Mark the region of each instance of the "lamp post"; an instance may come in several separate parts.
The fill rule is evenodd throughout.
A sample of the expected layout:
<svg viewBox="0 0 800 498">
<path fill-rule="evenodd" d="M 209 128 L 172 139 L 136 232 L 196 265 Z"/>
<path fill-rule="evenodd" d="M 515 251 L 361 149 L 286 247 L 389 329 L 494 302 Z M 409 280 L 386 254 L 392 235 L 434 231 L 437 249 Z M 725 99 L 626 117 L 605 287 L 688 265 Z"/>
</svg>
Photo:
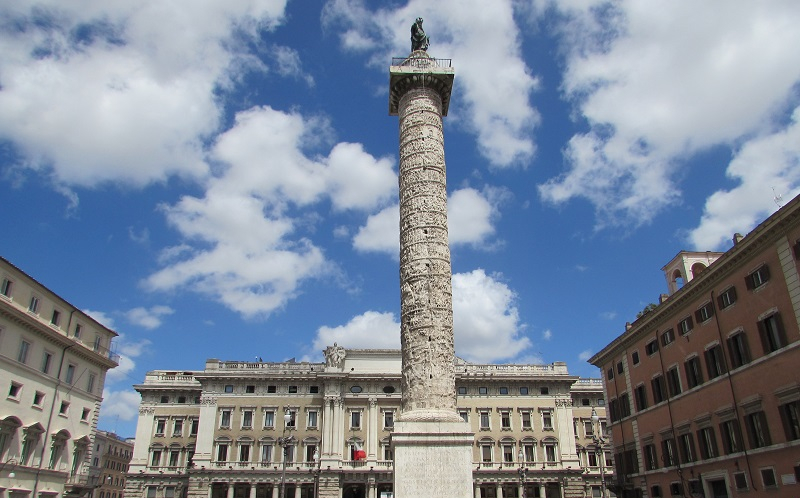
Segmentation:
<svg viewBox="0 0 800 498">
<path fill-rule="evenodd" d="M 518 454 L 518 460 L 520 466 L 518 470 L 520 482 L 522 487 L 522 498 L 527 498 L 526 487 L 527 468 L 524 465 L 524 461 L 525 457 L 524 452 L 521 447 Z"/>
<path fill-rule="evenodd" d="M 315 464 L 313 472 L 314 478 L 314 498 L 317 498 L 318 494 L 319 486 L 320 464 L 320 457 L 319 450 L 315 449 L 313 456 L 314 464 Z"/>
<path fill-rule="evenodd" d="M 283 450 L 281 486 L 281 491 L 280 498 L 285 498 L 285 480 L 289 446 L 293 445 L 296 441 L 293 435 L 286 437 L 286 431 L 293 419 L 293 414 L 287 405 L 284 409 L 284 421 L 283 436 L 276 440 Z"/>
<path fill-rule="evenodd" d="M 604 471 L 604 463 L 605 457 L 604 446 L 607 440 L 601 436 L 601 427 L 599 422 L 599 418 L 594 407 L 593 406 L 591 414 L 591 419 L 593 427 L 593 433 L 592 438 L 595 445 L 597 458 L 599 459 L 599 465 L 601 481 L 601 497 L 605 498 L 606 494 L 605 488 Z"/>
</svg>

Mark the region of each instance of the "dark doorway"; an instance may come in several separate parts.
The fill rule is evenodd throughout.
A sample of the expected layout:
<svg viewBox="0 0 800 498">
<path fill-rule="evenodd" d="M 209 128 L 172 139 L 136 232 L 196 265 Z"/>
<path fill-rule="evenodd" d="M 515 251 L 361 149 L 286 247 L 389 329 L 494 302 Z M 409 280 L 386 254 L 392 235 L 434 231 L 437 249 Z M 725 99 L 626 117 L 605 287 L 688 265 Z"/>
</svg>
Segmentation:
<svg viewBox="0 0 800 498">
<path fill-rule="evenodd" d="M 729 497 L 726 483 L 724 479 L 715 480 L 709 481 L 711 492 L 713 498 L 727 498 Z"/>
</svg>

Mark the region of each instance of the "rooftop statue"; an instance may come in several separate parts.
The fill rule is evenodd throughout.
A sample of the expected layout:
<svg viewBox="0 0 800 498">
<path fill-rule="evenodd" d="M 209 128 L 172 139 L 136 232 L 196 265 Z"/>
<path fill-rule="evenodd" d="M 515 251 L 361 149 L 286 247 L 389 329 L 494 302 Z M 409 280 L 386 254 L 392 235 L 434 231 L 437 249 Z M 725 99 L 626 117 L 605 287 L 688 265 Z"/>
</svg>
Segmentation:
<svg viewBox="0 0 800 498">
<path fill-rule="evenodd" d="M 423 20 L 421 17 L 416 19 L 415 23 L 411 26 L 411 38 L 412 52 L 418 50 L 427 51 L 429 44 L 429 37 L 426 35 L 422 26 Z"/>
</svg>

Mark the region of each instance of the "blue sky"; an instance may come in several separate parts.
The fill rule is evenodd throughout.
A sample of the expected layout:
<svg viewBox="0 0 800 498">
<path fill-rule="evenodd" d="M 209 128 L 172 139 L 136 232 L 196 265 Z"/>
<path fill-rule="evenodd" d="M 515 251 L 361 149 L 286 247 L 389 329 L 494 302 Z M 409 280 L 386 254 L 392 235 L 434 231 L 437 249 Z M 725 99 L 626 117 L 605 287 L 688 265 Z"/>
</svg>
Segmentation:
<svg viewBox="0 0 800 498">
<path fill-rule="evenodd" d="M 335 1 L 218 1 L 65 2 L 7 1 L 0 11 L 0 187 L 6 207 L 4 257 L 117 331 L 121 365 L 108 376 L 99 428 L 133 436 L 139 396 L 130 388 L 150 369 L 201 369 L 207 357 L 228 360 L 321 360 L 321 349 L 335 341 L 348 347 L 399 347 L 397 164 L 398 119 L 388 115 L 388 67 L 392 57 L 408 55 L 412 19 L 424 17 L 432 57 L 452 59 L 457 77 L 445 129 L 457 355 L 479 362 L 566 362 L 574 375 L 597 376 L 585 360 L 624 330 L 624 324 L 667 289 L 660 268 L 680 250 L 726 250 L 733 232 L 746 233 L 800 189 L 800 4 L 794 1 L 643 2 L 467 0 L 388 2 Z"/>
</svg>

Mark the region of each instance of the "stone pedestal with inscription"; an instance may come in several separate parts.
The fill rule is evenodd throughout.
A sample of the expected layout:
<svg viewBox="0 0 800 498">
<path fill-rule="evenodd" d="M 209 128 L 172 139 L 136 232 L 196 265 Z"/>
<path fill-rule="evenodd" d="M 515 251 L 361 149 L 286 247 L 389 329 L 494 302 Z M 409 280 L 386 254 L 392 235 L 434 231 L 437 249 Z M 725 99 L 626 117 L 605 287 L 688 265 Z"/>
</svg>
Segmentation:
<svg viewBox="0 0 800 498">
<path fill-rule="evenodd" d="M 442 117 L 447 114 L 454 73 L 449 62 L 431 58 L 425 50 L 416 50 L 405 59 L 396 60 L 390 69 L 390 114 L 399 116 L 400 126 L 399 157 L 401 328 L 402 372 L 402 407 L 391 438 L 394 455 L 394 498 L 416 498 L 424 496 L 472 497 L 472 457 L 473 435 L 456 411 L 451 271 L 447 226 L 447 200 Z"/>
</svg>

